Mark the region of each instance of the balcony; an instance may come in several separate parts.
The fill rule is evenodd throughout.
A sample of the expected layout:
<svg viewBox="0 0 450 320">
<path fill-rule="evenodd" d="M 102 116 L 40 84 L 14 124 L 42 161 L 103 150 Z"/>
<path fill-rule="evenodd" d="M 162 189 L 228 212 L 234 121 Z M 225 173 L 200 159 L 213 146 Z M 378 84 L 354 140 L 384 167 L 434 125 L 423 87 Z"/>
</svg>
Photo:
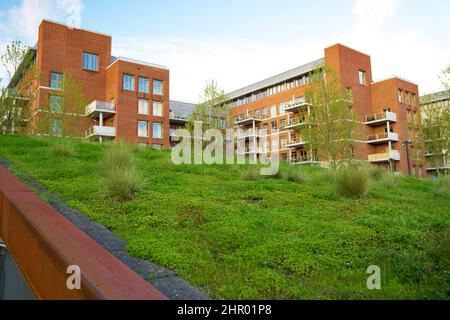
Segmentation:
<svg viewBox="0 0 450 320">
<path fill-rule="evenodd" d="M 387 132 L 383 133 L 368 135 L 367 139 L 367 143 L 375 145 L 382 144 L 386 143 L 390 141 L 396 142 L 399 141 L 399 137 L 397 133 L 391 132 L 385 133 Z"/>
<path fill-rule="evenodd" d="M 312 107 L 312 105 L 311 104 L 304 101 L 295 101 L 297 102 L 292 102 L 288 104 L 285 108 L 285 111 L 288 112 L 298 112 L 303 109 L 308 107 Z"/>
<path fill-rule="evenodd" d="M 240 126 L 245 126 L 252 125 L 254 122 L 257 123 L 261 122 L 261 117 L 256 115 L 245 115 L 240 117 L 235 121 L 235 125 Z"/>
<path fill-rule="evenodd" d="M 307 124 L 307 123 L 305 119 L 301 119 L 295 118 L 289 120 L 286 126 L 284 126 L 284 129 L 288 130 L 292 130 L 300 127 Z"/>
<path fill-rule="evenodd" d="M 86 133 L 86 138 L 99 137 L 107 137 L 112 138 L 116 136 L 116 131 L 115 127 L 97 126 L 93 126 L 93 127 L 89 129 Z"/>
<path fill-rule="evenodd" d="M 170 123 L 179 124 L 185 124 L 189 121 L 189 117 L 190 115 L 186 113 L 182 113 L 170 112 L 169 117 L 169 119 Z"/>
<path fill-rule="evenodd" d="M 382 112 L 381 112 L 369 115 L 366 116 L 366 120 L 365 124 L 371 126 L 375 126 L 382 125 L 388 122 L 392 122 L 393 123 L 397 122 L 397 114 L 389 111 L 384 111 Z"/>
<path fill-rule="evenodd" d="M 286 145 L 287 148 L 291 148 L 304 146 L 307 143 L 300 138 L 298 138 L 292 139 L 291 137 L 291 140 Z"/>
<path fill-rule="evenodd" d="M 378 163 L 394 161 L 400 161 L 400 152 L 396 150 L 391 150 L 390 152 L 380 153 L 368 155 L 368 161 L 374 163 Z"/>
<path fill-rule="evenodd" d="M 256 130 L 250 129 L 248 130 L 238 130 L 237 135 L 237 139 L 240 140 L 244 139 L 249 138 L 257 137 L 258 138 L 262 136 L 261 130 L 255 129 Z"/>
<path fill-rule="evenodd" d="M 291 160 L 290 163 L 296 165 L 304 165 L 313 164 L 317 164 L 320 162 L 316 161 L 315 161 L 307 157 L 300 157 L 300 159 L 298 159 L 296 158 Z"/>
<path fill-rule="evenodd" d="M 95 100 L 86 107 L 86 116 L 92 117 L 95 118 L 99 118 L 101 114 L 102 115 L 104 120 L 112 116 L 116 113 L 115 108 L 115 104 L 102 101 Z"/>
</svg>

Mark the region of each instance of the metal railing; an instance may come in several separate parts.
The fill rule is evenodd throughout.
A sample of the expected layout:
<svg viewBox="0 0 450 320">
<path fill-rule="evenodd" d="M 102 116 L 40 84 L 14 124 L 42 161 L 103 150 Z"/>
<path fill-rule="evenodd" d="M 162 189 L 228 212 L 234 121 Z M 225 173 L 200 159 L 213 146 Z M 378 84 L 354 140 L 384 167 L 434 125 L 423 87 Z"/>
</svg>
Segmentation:
<svg viewBox="0 0 450 320">
<path fill-rule="evenodd" d="M 89 114 L 96 111 L 101 112 L 115 112 L 115 105 L 116 104 L 103 101 L 95 100 L 89 104 L 86 108 L 86 114 Z"/>
<path fill-rule="evenodd" d="M 366 118 L 366 122 L 372 122 L 384 120 L 394 121 L 394 123 L 397 119 L 397 117 L 395 113 L 388 111 L 383 111 L 378 113 L 367 115 Z"/>
</svg>

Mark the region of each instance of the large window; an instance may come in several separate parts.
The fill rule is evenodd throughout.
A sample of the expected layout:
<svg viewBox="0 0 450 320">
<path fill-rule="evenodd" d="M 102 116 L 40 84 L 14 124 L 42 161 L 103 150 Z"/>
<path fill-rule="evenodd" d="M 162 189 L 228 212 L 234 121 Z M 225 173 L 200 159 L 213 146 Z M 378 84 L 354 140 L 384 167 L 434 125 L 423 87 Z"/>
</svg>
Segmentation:
<svg viewBox="0 0 450 320">
<path fill-rule="evenodd" d="M 163 85 L 162 81 L 158 80 L 153 80 L 153 94 L 160 95 L 164 94 L 163 93 Z"/>
<path fill-rule="evenodd" d="M 134 76 L 132 75 L 124 74 L 123 77 L 123 89 L 131 91 L 134 91 Z"/>
<path fill-rule="evenodd" d="M 62 89 L 63 85 L 63 74 L 54 72 L 52 72 L 51 75 L 50 87 L 54 89 Z"/>
<path fill-rule="evenodd" d="M 147 115 L 148 113 L 148 100 L 140 99 L 138 101 L 138 113 L 141 114 Z"/>
<path fill-rule="evenodd" d="M 398 101 L 399 103 L 403 103 L 404 102 L 403 97 L 403 91 L 400 89 L 398 89 Z"/>
<path fill-rule="evenodd" d="M 62 134 L 62 120 L 60 119 L 50 119 L 49 130 L 50 128 L 50 135 L 57 136 L 61 136 Z"/>
<path fill-rule="evenodd" d="M 277 116 L 276 105 L 272 106 L 270 108 L 270 117 L 272 117 L 272 118 Z"/>
<path fill-rule="evenodd" d="M 359 70 L 359 82 L 361 85 L 365 85 L 366 83 L 366 75 L 365 71 L 361 70 Z"/>
<path fill-rule="evenodd" d="M 163 105 L 162 102 L 158 101 L 153 101 L 153 113 L 151 113 L 155 116 L 163 116 L 162 105 Z"/>
<path fill-rule="evenodd" d="M 153 122 L 152 130 L 152 134 L 153 138 L 162 139 L 162 124 L 157 122 Z"/>
<path fill-rule="evenodd" d="M 141 137 L 148 137 L 148 122 L 146 121 L 138 121 L 138 136 Z"/>
<path fill-rule="evenodd" d="M 139 92 L 144 93 L 149 93 L 149 81 L 148 79 L 143 77 L 139 77 L 138 80 L 138 88 Z"/>
<path fill-rule="evenodd" d="M 62 98 L 61 96 L 57 96 L 54 95 L 50 96 L 50 111 L 53 112 L 62 112 Z"/>
<path fill-rule="evenodd" d="M 90 53 L 84 52 L 83 53 L 83 69 L 88 70 L 94 71 L 98 71 L 98 56 L 99 55 Z"/>
</svg>

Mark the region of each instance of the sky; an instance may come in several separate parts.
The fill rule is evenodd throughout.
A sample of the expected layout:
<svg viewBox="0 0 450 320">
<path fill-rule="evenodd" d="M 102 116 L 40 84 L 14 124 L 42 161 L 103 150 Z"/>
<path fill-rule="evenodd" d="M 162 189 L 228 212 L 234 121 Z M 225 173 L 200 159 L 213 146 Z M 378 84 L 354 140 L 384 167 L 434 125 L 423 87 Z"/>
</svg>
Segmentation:
<svg viewBox="0 0 450 320">
<path fill-rule="evenodd" d="M 170 70 L 170 85 L 171 99 L 195 102 L 199 101 L 202 89 L 208 79 L 215 79 L 226 92 L 232 91 L 324 56 L 323 49 L 337 42 L 371 55 L 373 76 L 375 81 L 396 75 L 418 83 L 421 94 L 442 90 L 438 75 L 450 62 L 450 18 L 450 0 L 324 0 L 320 1 L 286 0 L 271 1 L 265 0 L 129 0 L 125 1 L 103 0 L 0 0 L 0 52 L 13 40 L 19 40 L 26 45 L 35 46 L 37 39 L 37 29 L 41 20 L 45 18 L 112 35 L 112 55 L 136 59 L 167 66 Z M 0 78 L 6 78 L 5 70 L 0 67 Z"/>
</svg>

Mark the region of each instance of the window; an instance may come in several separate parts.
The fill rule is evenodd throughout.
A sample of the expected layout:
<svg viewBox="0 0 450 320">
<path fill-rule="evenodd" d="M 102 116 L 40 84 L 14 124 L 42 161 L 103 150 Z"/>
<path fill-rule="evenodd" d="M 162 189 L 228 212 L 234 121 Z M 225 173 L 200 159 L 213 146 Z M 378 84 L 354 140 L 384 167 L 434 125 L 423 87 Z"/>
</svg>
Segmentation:
<svg viewBox="0 0 450 320">
<path fill-rule="evenodd" d="M 52 95 L 51 97 L 50 95 L 50 111 L 53 112 L 62 112 L 62 97 L 60 96 L 56 96 Z"/>
<path fill-rule="evenodd" d="M 270 108 L 270 115 L 271 117 L 275 117 L 277 116 L 276 105 L 272 106 Z"/>
<path fill-rule="evenodd" d="M 278 129 L 277 122 L 272 122 L 271 125 L 271 132 L 274 133 L 278 132 Z"/>
<path fill-rule="evenodd" d="M 406 104 L 410 105 L 410 96 L 409 92 L 405 91 Z"/>
<path fill-rule="evenodd" d="M 279 109 L 279 113 L 280 115 L 284 115 L 285 113 L 285 104 L 283 103 L 284 104 L 280 104 Z"/>
<path fill-rule="evenodd" d="M 134 76 L 132 75 L 124 74 L 123 77 L 123 89 L 131 91 L 134 91 Z"/>
<path fill-rule="evenodd" d="M 83 53 L 83 69 L 88 70 L 94 71 L 98 71 L 98 56 L 99 55 L 90 53 L 84 52 Z"/>
<path fill-rule="evenodd" d="M 152 146 L 154 149 L 161 150 L 162 149 L 162 145 L 160 144 L 152 144 Z"/>
<path fill-rule="evenodd" d="M 282 149 L 286 147 L 287 142 L 287 138 L 286 137 L 282 137 L 281 140 L 281 147 Z"/>
<path fill-rule="evenodd" d="M 160 95 L 164 94 L 163 93 L 163 85 L 162 81 L 158 80 L 153 80 L 153 94 Z"/>
<path fill-rule="evenodd" d="M 148 137 L 148 125 L 147 121 L 138 121 L 138 136 L 141 137 Z"/>
<path fill-rule="evenodd" d="M 262 110 L 262 119 L 266 119 L 268 116 L 268 111 L 267 107 L 264 107 Z"/>
<path fill-rule="evenodd" d="M 63 74 L 52 72 L 51 74 L 51 78 L 50 87 L 54 89 L 62 89 L 63 85 Z"/>
<path fill-rule="evenodd" d="M 399 103 L 403 103 L 404 99 L 403 101 L 403 92 L 400 88 L 398 91 L 398 101 Z"/>
<path fill-rule="evenodd" d="M 62 120 L 60 119 L 50 119 L 50 134 L 54 136 L 61 136 L 62 134 Z"/>
<path fill-rule="evenodd" d="M 158 101 L 153 101 L 153 115 L 156 116 L 163 116 L 162 105 L 163 105 L 162 102 Z"/>
<path fill-rule="evenodd" d="M 142 148 L 144 148 L 148 147 L 148 143 L 138 142 L 138 146 Z"/>
<path fill-rule="evenodd" d="M 148 100 L 140 99 L 138 101 L 138 113 L 141 114 L 147 115 L 148 113 Z"/>
<path fill-rule="evenodd" d="M 359 70 L 359 82 L 361 85 L 365 85 L 366 83 L 366 76 L 365 71 L 361 70 Z"/>
<path fill-rule="evenodd" d="M 148 79 L 143 77 L 139 77 L 138 80 L 138 91 L 142 93 L 149 93 L 149 83 Z"/>
<path fill-rule="evenodd" d="M 152 134 L 153 138 L 162 139 L 162 124 L 154 121 L 152 129 Z"/>
<path fill-rule="evenodd" d="M 411 97 L 412 101 L 412 106 L 416 107 L 416 96 L 413 92 Z"/>
</svg>

